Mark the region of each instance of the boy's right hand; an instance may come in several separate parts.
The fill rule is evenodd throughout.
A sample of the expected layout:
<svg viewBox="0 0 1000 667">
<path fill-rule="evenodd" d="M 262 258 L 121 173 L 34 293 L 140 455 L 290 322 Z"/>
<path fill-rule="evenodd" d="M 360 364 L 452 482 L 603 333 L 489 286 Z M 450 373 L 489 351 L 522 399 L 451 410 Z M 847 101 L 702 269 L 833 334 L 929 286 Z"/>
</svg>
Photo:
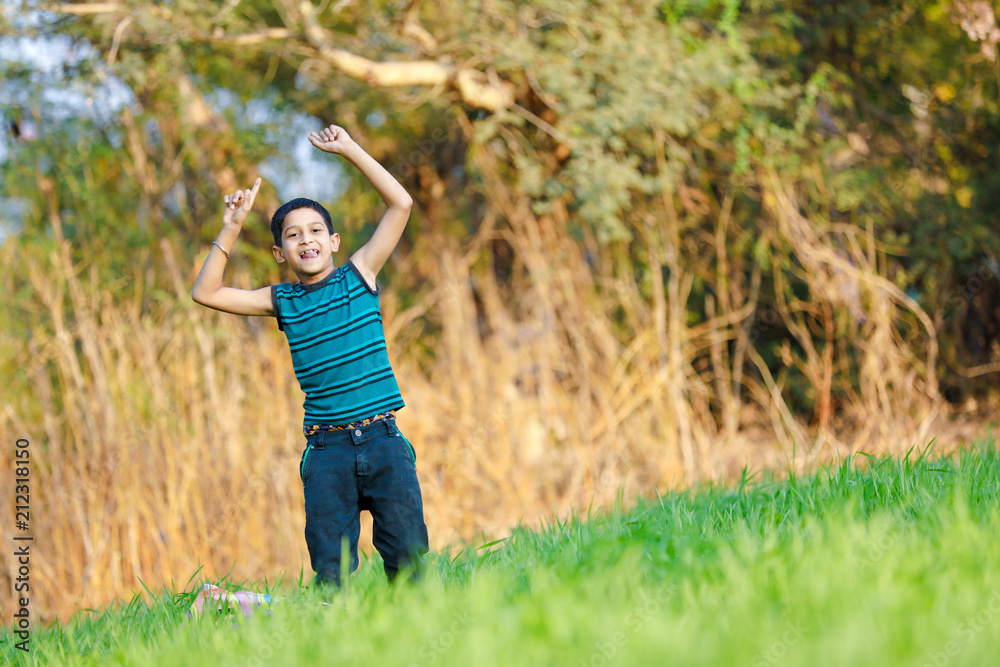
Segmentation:
<svg viewBox="0 0 1000 667">
<path fill-rule="evenodd" d="M 231 195 L 226 195 L 223 197 L 225 208 L 223 219 L 223 225 L 229 227 L 241 228 L 247 217 L 251 209 L 261 183 L 261 178 L 257 177 L 252 189 L 242 190 L 237 190 Z"/>
</svg>

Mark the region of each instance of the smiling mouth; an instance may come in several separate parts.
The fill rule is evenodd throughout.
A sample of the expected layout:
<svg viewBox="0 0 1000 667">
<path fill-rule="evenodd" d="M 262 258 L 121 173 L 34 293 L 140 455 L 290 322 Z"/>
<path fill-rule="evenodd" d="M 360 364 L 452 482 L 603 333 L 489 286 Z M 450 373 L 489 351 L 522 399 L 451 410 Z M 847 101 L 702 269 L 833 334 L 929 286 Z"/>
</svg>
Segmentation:
<svg viewBox="0 0 1000 667">
<path fill-rule="evenodd" d="M 307 260 L 319 257 L 319 252 L 316 250 L 308 250 L 300 254 L 300 259 Z"/>
</svg>

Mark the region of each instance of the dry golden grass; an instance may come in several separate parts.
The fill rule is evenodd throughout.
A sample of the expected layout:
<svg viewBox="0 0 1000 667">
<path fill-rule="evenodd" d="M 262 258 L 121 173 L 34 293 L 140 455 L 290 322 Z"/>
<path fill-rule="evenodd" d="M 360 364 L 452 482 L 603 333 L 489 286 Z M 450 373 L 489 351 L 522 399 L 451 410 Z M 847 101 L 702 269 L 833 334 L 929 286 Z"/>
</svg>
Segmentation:
<svg viewBox="0 0 1000 667">
<path fill-rule="evenodd" d="M 485 221 L 478 236 L 463 243 L 434 236 L 435 252 L 412 253 L 437 263 L 421 272 L 436 276 L 418 304 L 403 309 L 388 289 L 382 300 L 391 355 L 408 407 L 399 414 L 399 425 L 415 445 L 433 549 L 460 540 L 502 535 L 518 522 L 533 523 L 556 512 L 609 504 L 623 487 L 626 495 L 732 475 L 743 465 L 784 465 L 794 445 L 799 466 L 865 445 L 866 450 L 925 443 L 941 402 L 931 390 L 933 361 L 914 357 L 896 332 L 901 309 L 911 308 L 860 249 L 847 259 L 826 247 L 777 186 L 772 192 L 775 232 L 788 239 L 819 286 L 811 303 L 786 303 L 778 315 L 804 344 L 805 358 L 790 357 L 827 397 L 834 386 L 856 393 L 841 423 L 861 425 L 839 431 L 826 402 L 812 428 L 787 408 L 780 376 L 773 377 L 755 349 L 750 318 L 756 307 L 755 288 L 726 275 L 725 216 L 719 222 L 716 254 L 722 298 L 709 304 L 710 321 L 689 326 L 686 306 L 693 274 L 680 256 L 677 214 L 665 209 L 663 225 L 649 219 L 643 231 L 653 276 L 669 268 L 669 280 L 640 285 L 618 247 L 567 238 L 564 211 L 535 217 L 523 200 L 492 193 L 504 229 Z M 116 294 L 71 263 L 67 247 L 47 258 L 15 258 L 8 243 L 4 265 L 21 267 L 38 299 L 19 322 L 33 328 L 27 348 L 19 331 L 5 327 L 2 352 L 9 363 L 0 442 L 28 436 L 32 444 L 32 609 L 46 619 L 105 604 L 141 587 L 183 582 L 200 566 L 206 575 L 227 573 L 254 580 L 308 569 L 299 469 L 302 401 L 283 336 L 270 320 L 232 317 L 199 307 L 188 298 L 197 259 L 182 269 L 171 245 L 159 246 L 173 292 L 142 313 L 139 298 Z M 854 308 L 866 315 L 861 330 L 821 334 L 816 346 L 803 314 L 833 315 Z M 484 245 L 495 238 L 510 244 L 517 259 L 509 284 L 499 284 Z M 440 326 L 435 355 L 414 352 L 425 322 Z M 861 354 L 861 379 L 855 388 L 844 377 L 843 355 Z M 12 489 L 11 457 L 0 457 L 0 488 Z M 3 555 L 0 584 L 10 590 L 13 567 L 9 550 Z M 5 492 L 3 539 L 11 545 L 10 496 Z M 488 160 L 480 158 L 487 182 L 496 185 Z M 0 285 L 10 294 L 16 284 L 9 272 Z M 750 363 L 760 370 L 759 381 L 743 372 Z M 239 272 L 234 284 L 249 287 Z"/>
</svg>

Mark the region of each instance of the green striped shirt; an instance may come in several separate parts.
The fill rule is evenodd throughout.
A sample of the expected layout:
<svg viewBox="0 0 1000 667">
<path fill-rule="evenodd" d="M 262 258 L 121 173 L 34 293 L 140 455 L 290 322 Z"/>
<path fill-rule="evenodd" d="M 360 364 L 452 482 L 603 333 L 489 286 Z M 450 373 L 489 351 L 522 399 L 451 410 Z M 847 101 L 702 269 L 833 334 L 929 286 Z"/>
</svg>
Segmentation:
<svg viewBox="0 0 1000 667">
<path fill-rule="evenodd" d="M 305 395 L 305 425 L 325 424 L 341 425 L 405 406 L 388 358 L 378 298 L 379 290 L 371 290 L 351 261 L 347 262 L 320 282 L 308 285 L 284 283 L 272 286 L 271 295 L 278 326 L 286 334 L 296 376 Z"/>
</svg>

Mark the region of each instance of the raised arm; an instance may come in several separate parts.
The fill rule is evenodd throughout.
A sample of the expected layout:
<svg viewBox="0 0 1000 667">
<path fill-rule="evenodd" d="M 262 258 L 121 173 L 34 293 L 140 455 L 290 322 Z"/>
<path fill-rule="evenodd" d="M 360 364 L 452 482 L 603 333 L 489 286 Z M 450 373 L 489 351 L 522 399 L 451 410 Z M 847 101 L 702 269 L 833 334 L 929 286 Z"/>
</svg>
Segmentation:
<svg viewBox="0 0 1000 667">
<path fill-rule="evenodd" d="M 223 272 L 230 252 L 251 209 L 262 179 L 257 178 L 252 189 L 238 190 L 231 195 L 224 195 L 223 200 L 225 205 L 222 229 L 212 246 L 192 289 L 192 297 L 195 302 L 214 309 L 239 315 L 274 315 L 269 287 L 253 290 L 244 290 L 222 286 Z"/>
<path fill-rule="evenodd" d="M 388 171 L 351 139 L 345 130 L 335 125 L 331 125 L 317 133 L 313 132 L 309 137 L 310 142 L 319 149 L 343 156 L 362 172 L 376 190 L 388 207 L 370 240 L 352 255 L 351 260 L 371 286 L 375 286 L 375 278 L 398 243 L 409 217 L 412 204 L 412 199 L 403 187 Z"/>
</svg>

